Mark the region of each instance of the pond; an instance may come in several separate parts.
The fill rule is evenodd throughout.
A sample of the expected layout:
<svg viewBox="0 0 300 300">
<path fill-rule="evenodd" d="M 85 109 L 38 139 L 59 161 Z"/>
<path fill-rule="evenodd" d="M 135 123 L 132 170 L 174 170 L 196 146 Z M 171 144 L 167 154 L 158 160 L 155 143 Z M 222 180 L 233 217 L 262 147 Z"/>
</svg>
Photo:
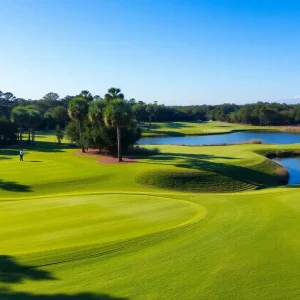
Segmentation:
<svg viewBox="0 0 300 300">
<path fill-rule="evenodd" d="M 300 133 L 271 132 L 253 131 L 244 131 L 242 132 L 235 132 L 226 134 L 204 135 L 187 136 L 173 137 L 151 137 L 143 138 L 137 142 L 141 145 L 153 144 L 154 145 L 174 144 L 197 145 L 204 145 L 227 144 L 233 144 L 248 141 L 255 139 L 259 139 L 263 141 L 263 143 L 278 144 L 291 144 L 300 143 Z"/>
<path fill-rule="evenodd" d="M 277 162 L 288 170 L 290 176 L 288 185 L 299 184 L 300 184 L 300 159 L 299 157 L 295 158 L 296 157 L 291 157 L 289 158 L 277 158 L 272 160 L 276 162 Z"/>
</svg>

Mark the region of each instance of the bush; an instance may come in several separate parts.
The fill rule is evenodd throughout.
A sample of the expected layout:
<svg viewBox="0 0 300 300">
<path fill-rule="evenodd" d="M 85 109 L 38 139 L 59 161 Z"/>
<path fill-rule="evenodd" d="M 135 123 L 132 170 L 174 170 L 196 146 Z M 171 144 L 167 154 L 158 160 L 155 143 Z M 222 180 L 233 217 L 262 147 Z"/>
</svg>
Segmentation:
<svg viewBox="0 0 300 300">
<path fill-rule="evenodd" d="M 160 153 L 160 150 L 157 148 L 156 147 L 154 148 L 148 149 L 150 148 L 141 147 L 137 145 L 138 146 L 133 146 L 128 149 L 127 154 L 127 155 L 134 156 L 145 156 L 156 155 Z"/>
<path fill-rule="evenodd" d="M 61 144 L 61 142 L 64 136 L 64 134 L 59 124 L 58 126 L 57 124 L 56 129 L 56 136 L 58 144 Z"/>
<path fill-rule="evenodd" d="M 65 129 L 65 133 L 69 140 L 73 142 L 78 146 L 80 146 L 80 136 L 79 129 L 78 125 L 76 121 L 73 121 L 69 122 Z"/>
</svg>

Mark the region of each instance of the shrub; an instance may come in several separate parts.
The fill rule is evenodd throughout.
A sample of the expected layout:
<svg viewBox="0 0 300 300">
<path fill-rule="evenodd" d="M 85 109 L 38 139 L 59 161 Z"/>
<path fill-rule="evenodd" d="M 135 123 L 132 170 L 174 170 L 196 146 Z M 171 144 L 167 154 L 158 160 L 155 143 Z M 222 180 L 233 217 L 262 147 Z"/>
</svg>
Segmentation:
<svg viewBox="0 0 300 300">
<path fill-rule="evenodd" d="M 61 144 L 61 142 L 64 136 L 64 134 L 59 124 L 58 126 L 57 124 L 56 129 L 56 136 L 58 144 Z"/>
<path fill-rule="evenodd" d="M 127 152 L 128 155 L 133 156 L 145 156 L 156 155 L 160 153 L 160 150 L 157 148 L 156 147 L 154 148 L 148 149 L 150 148 L 141 147 L 137 145 L 137 146 L 130 147 Z"/>
</svg>

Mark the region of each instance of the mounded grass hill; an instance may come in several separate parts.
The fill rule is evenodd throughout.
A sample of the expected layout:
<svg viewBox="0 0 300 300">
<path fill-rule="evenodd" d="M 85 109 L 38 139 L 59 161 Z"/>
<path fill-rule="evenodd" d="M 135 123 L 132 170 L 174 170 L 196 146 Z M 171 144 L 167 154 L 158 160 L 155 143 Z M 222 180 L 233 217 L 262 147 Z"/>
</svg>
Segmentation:
<svg viewBox="0 0 300 300">
<path fill-rule="evenodd" d="M 298 299 L 300 294 L 300 268 L 298 262 L 300 258 L 300 192 L 298 188 L 278 187 L 278 180 L 282 174 L 280 167 L 260 154 L 284 148 L 280 145 L 244 145 L 203 147 L 159 146 L 161 153 L 155 156 L 139 158 L 137 163 L 105 164 L 97 162 L 98 158 L 74 154 L 77 150 L 64 145 L 59 146 L 54 143 L 51 135 L 41 135 L 36 146 L 25 150 L 25 162 L 19 162 L 18 151 L 14 149 L 1 149 L 0 154 L 0 299 L 51 299 L 86 300 L 157 299 L 273 299 Z M 296 150 L 300 145 L 283 146 L 288 151 Z"/>
</svg>

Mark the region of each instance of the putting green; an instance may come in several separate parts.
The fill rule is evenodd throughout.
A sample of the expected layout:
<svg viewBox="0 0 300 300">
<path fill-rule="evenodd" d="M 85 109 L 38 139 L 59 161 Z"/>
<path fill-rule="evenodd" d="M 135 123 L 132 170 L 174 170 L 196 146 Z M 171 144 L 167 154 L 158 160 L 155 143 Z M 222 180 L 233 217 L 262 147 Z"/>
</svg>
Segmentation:
<svg viewBox="0 0 300 300">
<path fill-rule="evenodd" d="M 142 195 L 110 194 L 103 195 L 87 195 L 71 197 L 63 197 L 39 199 L 27 201 L 20 201 L 0 202 L 0 226 L 1 254 L 9 253 L 14 254 L 36 252 L 66 247 L 104 243 L 126 239 L 179 226 L 197 221 L 205 217 L 206 211 L 203 207 L 187 201 L 177 201 L 162 197 Z"/>
</svg>

